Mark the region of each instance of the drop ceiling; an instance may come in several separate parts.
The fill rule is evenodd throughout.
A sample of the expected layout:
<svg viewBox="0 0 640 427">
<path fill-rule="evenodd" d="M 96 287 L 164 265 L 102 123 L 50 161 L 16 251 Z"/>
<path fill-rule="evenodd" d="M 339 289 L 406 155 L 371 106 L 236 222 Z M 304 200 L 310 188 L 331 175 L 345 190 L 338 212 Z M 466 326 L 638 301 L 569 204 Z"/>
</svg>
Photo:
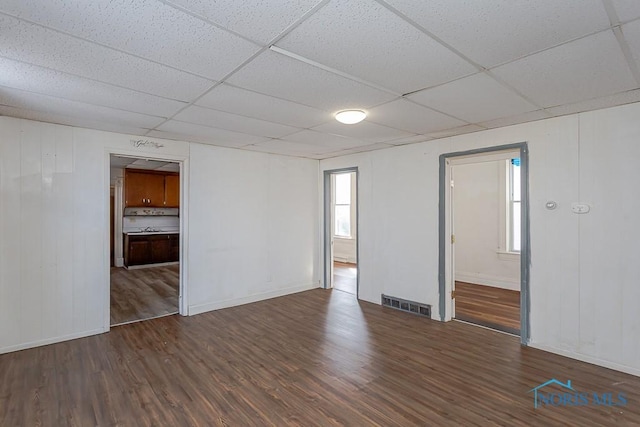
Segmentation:
<svg viewBox="0 0 640 427">
<path fill-rule="evenodd" d="M 394 146 L 589 110 L 640 101 L 640 0 L 479 0 L 472 2 L 397 0 L 134 0 L 1 0 L 0 5 L 0 115 L 158 138 L 175 139 L 249 150 L 319 159 Z M 332 119 L 336 110 L 358 108 L 368 111 L 368 118 L 358 125 L 343 125 Z"/>
</svg>

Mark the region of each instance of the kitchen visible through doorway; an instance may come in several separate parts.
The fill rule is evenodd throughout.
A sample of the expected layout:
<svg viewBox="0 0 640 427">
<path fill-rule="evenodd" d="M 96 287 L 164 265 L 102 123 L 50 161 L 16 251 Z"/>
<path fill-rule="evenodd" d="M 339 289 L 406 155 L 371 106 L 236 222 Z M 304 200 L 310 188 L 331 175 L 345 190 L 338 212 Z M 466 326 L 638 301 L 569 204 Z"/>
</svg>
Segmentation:
<svg viewBox="0 0 640 427">
<path fill-rule="evenodd" d="M 110 325 L 114 326 L 179 313 L 180 279 L 180 164 L 175 162 L 142 159 L 123 156 L 110 155 L 110 171 L 113 202 L 111 229 L 113 255 L 110 272 Z"/>
</svg>

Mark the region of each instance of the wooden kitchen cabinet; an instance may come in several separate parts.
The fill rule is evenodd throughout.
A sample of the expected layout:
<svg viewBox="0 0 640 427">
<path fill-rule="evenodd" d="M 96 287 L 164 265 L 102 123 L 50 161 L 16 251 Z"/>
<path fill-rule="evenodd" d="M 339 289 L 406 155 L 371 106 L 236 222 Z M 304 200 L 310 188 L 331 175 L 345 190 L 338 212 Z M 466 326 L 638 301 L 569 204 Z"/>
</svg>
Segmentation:
<svg viewBox="0 0 640 427">
<path fill-rule="evenodd" d="M 153 171 L 130 169 L 125 169 L 124 191 L 125 195 L 125 207 L 179 207 L 179 174 Z"/>
<path fill-rule="evenodd" d="M 175 208 L 179 207 L 180 203 L 180 197 L 179 174 L 174 174 L 170 175 L 165 175 L 165 206 L 168 207 Z"/>
<path fill-rule="evenodd" d="M 150 249 L 151 253 L 151 259 L 152 263 L 162 263 L 170 261 L 170 235 L 157 235 L 149 236 Z"/>
<path fill-rule="evenodd" d="M 180 240 L 179 238 L 179 234 L 171 234 L 170 240 L 170 244 L 169 261 L 171 262 L 175 262 L 179 261 L 179 244 Z"/>
<path fill-rule="evenodd" d="M 125 266 L 144 265 L 179 261 L 179 233 L 172 233 L 170 234 L 161 234 L 139 235 L 125 234 L 124 245 L 124 260 Z"/>
<path fill-rule="evenodd" d="M 151 263 L 150 245 L 147 236 L 126 236 L 125 241 L 125 265 L 129 266 L 134 265 L 142 265 Z"/>
</svg>

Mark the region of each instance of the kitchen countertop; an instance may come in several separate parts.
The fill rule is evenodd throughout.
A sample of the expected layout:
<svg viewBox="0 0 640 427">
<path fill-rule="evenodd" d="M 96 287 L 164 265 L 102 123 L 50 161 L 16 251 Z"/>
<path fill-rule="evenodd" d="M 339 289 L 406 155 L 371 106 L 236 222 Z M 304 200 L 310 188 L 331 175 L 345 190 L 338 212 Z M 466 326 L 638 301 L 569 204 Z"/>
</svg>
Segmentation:
<svg viewBox="0 0 640 427">
<path fill-rule="evenodd" d="M 123 232 L 123 234 L 131 236 L 131 235 L 135 236 L 138 235 L 142 236 L 149 235 L 173 234 L 179 234 L 179 231 L 147 231 L 143 232 L 137 231 L 131 231 L 129 232 Z"/>
</svg>

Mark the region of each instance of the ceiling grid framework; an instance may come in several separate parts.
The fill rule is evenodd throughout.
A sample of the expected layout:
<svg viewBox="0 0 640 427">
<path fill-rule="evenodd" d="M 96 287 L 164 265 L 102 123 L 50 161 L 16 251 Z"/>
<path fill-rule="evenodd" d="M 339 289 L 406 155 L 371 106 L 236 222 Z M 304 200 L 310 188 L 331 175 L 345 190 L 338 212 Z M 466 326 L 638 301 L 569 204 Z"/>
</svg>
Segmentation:
<svg viewBox="0 0 640 427">
<path fill-rule="evenodd" d="M 134 2 L 126 0 L 2 0 L 0 10 L 0 115 L 158 138 L 175 139 L 241 149 L 317 159 L 391 147 L 573 113 L 640 101 L 640 2 L 633 0 L 500 0 L 472 2 L 392 0 L 145 0 Z M 354 108 L 367 111 L 367 120 L 355 125 L 340 124 L 332 117 L 336 111 Z"/>
</svg>

